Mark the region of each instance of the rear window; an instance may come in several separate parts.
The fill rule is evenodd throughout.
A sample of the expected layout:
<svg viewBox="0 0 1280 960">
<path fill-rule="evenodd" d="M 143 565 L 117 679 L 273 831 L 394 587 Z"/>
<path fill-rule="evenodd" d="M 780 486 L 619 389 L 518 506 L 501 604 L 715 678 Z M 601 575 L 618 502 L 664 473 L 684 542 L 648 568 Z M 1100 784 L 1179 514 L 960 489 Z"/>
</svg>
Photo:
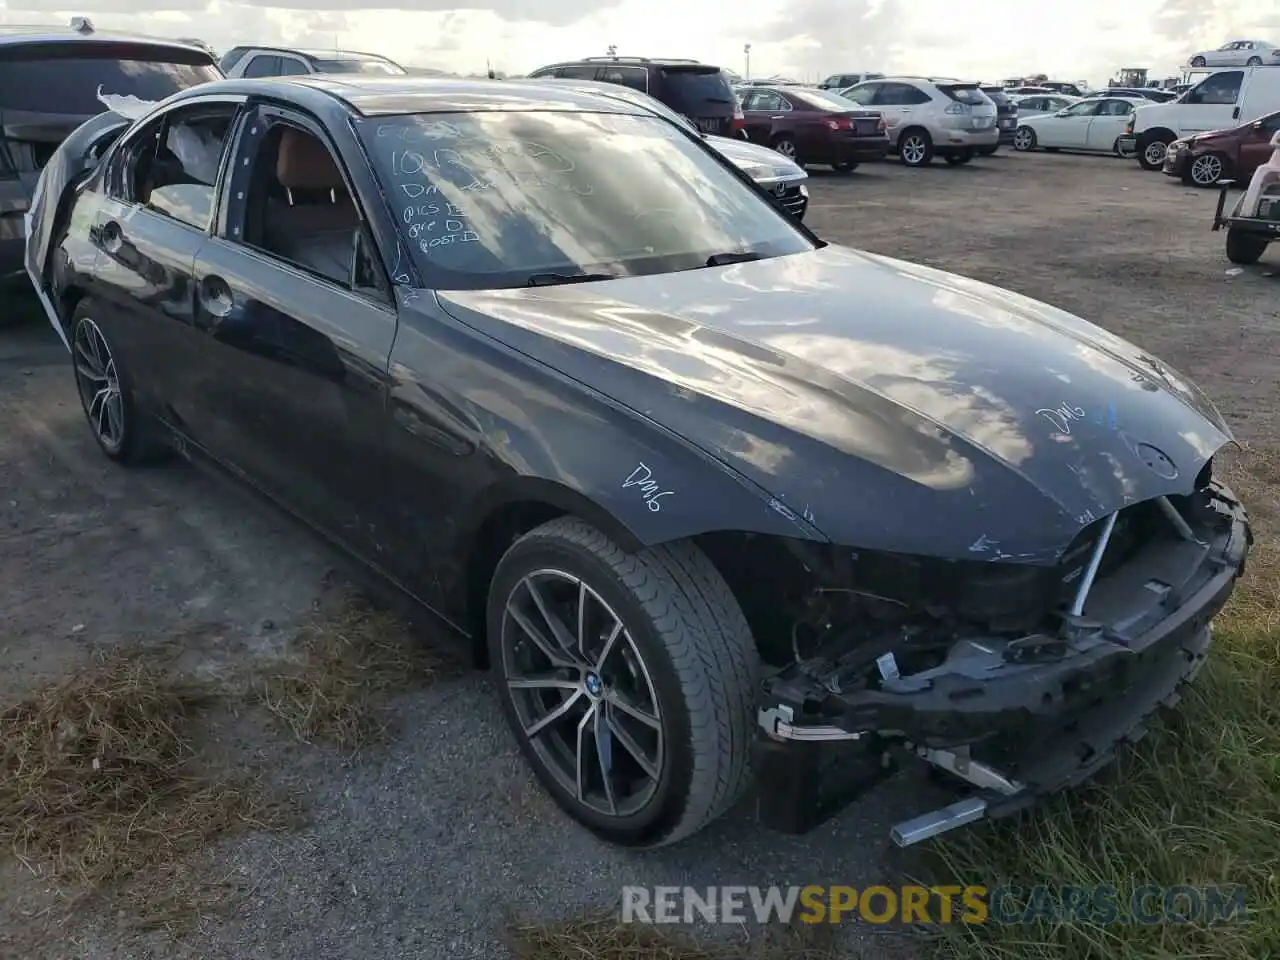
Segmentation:
<svg viewBox="0 0 1280 960">
<path fill-rule="evenodd" d="M 714 115 L 721 113 L 730 114 L 733 110 L 734 96 L 728 81 L 719 68 L 706 66 L 692 67 L 665 67 L 661 69 L 663 99 L 680 112 L 700 116 Z"/>
<path fill-rule="evenodd" d="M 389 61 L 366 59 L 331 59 L 314 61 L 318 73 L 337 73 L 375 75 L 401 75 L 405 73 L 404 69 Z"/>
<path fill-rule="evenodd" d="M 788 96 L 815 108 L 839 112 L 864 109 L 862 105 L 847 98 L 841 94 L 830 91 L 822 91 L 806 89 L 788 91 Z"/>
<path fill-rule="evenodd" d="M 1005 94 L 1001 88 L 994 87 L 992 88 L 982 88 L 987 97 L 999 106 L 1009 105 L 1012 102 L 1009 97 Z"/>
<path fill-rule="evenodd" d="M 981 105 L 987 102 L 988 97 L 975 85 L 938 84 L 938 89 L 951 99 L 960 103 L 971 105 Z"/>
<path fill-rule="evenodd" d="M 72 45 L 23 45 L 6 49 L 0 63 L 0 109 L 54 114 L 97 115 L 106 109 L 96 96 L 100 86 L 105 94 L 132 95 L 143 100 L 159 100 L 199 84 L 222 78 L 222 73 L 207 54 L 134 45 L 76 43 Z"/>
</svg>

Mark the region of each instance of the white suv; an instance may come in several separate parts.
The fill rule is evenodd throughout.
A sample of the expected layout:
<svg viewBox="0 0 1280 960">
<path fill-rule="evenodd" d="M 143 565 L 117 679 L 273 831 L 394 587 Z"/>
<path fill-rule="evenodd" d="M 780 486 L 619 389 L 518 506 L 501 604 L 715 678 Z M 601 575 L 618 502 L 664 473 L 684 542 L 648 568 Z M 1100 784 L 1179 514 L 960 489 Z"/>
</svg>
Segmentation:
<svg viewBox="0 0 1280 960">
<path fill-rule="evenodd" d="M 887 77 L 863 82 L 839 92 L 846 98 L 878 111 L 883 115 L 890 139 L 903 163 L 909 166 L 925 166 L 937 154 L 953 165 L 965 164 L 982 148 L 995 148 L 999 142 L 996 105 L 982 90 L 979 83 L 939 78 Z"/>
</svg>

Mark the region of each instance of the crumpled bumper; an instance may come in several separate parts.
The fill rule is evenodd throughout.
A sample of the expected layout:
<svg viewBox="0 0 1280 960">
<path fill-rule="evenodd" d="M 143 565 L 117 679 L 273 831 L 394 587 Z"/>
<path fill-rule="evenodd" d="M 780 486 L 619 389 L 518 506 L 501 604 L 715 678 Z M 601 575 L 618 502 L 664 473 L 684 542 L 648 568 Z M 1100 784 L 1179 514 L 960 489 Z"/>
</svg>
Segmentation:
<svg viewBox="0 0 1280 960">
<path fill-rule="evenodd" d="M 912 754 L 974 786 L 972 797 L 895 829 L 894 840 L 909 844 L 970 820 L 1012 812 L 1047 794 L 1084 782 L 1112 759 L 1121 744 L 1137 740 L 1158 708 L 1173 705 L 1204 663 L 1212 635 L 1210 622 L 1230 597 L 1253 539 L 1244 510 L 1228 489 L 1217 484 L 1210 510 L 1175 536 L 1151 542 L 1091 588 L 1082 616 L 1070 619 L 1062 635 L 1009 641 L 979 636 L 958 641 L 942 664 L 917 674 L 898 676 L 891 670 L 874 684 L 850 685 L 835 662 L 810 660 L 794 664 L 764 683 L 760 702 L 756 768 L 759 817 L 769 826 L 788 832 L 804 832 L 840 808 L 889 769 L 886 757 Z"/>
</svg>

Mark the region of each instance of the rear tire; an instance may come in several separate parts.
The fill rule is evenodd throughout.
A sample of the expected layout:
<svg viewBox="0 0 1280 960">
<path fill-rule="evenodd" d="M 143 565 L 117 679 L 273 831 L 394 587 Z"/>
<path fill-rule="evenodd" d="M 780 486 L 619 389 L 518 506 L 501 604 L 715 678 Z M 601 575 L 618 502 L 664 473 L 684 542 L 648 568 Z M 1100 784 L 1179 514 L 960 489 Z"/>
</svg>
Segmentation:
<svg viewBox="0 0 1280 960">
<path fill-rule="evenodd" d="M 1246 61 L 1246 66 L 1253 67 L 1262 66 L 1262 59 L 1257 56 L 1252 56 Z"/>
<path fill-rule="evenodd" d="M 1226 239 L 1226 253 L 1229 260 L 1233 263 L 1241 265 L 1251 265 L 1256 263 L 1262 255 L 1268 245 L 1268 241 L 1240 231 L 1228 228 Z"/>
<path fill-rule="evenodd" d="M 1037 137 L 1035 132 L 1032 128 L 1025 126 L 1021 126 L 1016 129 L 1013 144 L 1015 150 L 1021 152 L 1030 152 L 1036 149 L 1037 143 Z"/>
<path fill-rule="evenodd" d="M 904 131 L 899 139 L 898 150 L 899 158 L 904 165 L 910 167 L 922 167 L 931 163 L 935 152 L 931 136 L 927 131 L 919 127 L 913 127 Z"/>
<path fill-rule="evenodd" d="M 71 323 L 72 368 L 83 411 L 98 446 L 108 458 L 125 465 L 139 465 L 165 459 L 172 449 L 164 442 L 163 426 L 138 402 L 135 382 L 118 343 L 113 342 L 108 328 L 103 325 L 104 312 L 101 304 L 91 298 L 85 298 L 76 306 Z"/>
<path fill-rule="evenodd" d="M 502 558 L 490 583 L 486 614 L 489 650 L 504 712 L 521 749 L 542 784 L 569 815 L 607 842 L 628 846 L 657 846 L 677 842 L 700 830 L 733 806 L 749 787 L 759 661 L 750 628 L 731 591 L 705 554 L 689 541 L 628 553 L 583 520 L 562 516 L 519 537 Z M 584 617 L 578 611 L 584 602 L 592 613 Z M 536 729 L 550 713 L 558 717 Z"/>
</svg>

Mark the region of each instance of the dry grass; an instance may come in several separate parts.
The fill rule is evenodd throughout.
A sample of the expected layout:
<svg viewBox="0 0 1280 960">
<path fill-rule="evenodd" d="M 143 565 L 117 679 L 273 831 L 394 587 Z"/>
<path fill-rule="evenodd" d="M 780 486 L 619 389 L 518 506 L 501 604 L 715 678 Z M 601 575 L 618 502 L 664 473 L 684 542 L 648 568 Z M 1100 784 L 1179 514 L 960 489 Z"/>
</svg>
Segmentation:
<svg viewBox="0 0 1280 960">
<path fill-rule="evenodd" d="M 111 892 L 141 905 L 155 904 L 140 915 L 140 922 L 168 922 L 179 910 L 174 897 L 157 896 L 183 857 L 206 846 L 212 839 L 243 828 L 276 828 L 288 822 L 288 810 L 250 776 L 215 776 L 200 768 L 196 749 L 200 720 L 216 693 L 207 686 L 176 681 L 155 667 L 156 652 L 117 651 L 105 654 L 64 681 L 42 688 L 0 714 L 0 850 L 17 857 L 34 875 L 50 880 L 65 898 Z"/>
<path fill-rule="evenodd" d="M 384 696 L 405 691 L 430 681 L 440 664 L 400 619 L 360 601 L 350 601 L 340 612 L 318 619 L 300 632 L 296 639 L 296 655 L 254 685 L 254 698 L 302 742 L 326 741 L 348 751 L 387 739 L 391 724 Z"/>
<path fill-rule="evenodd" d="M 1108 956 L 1153 960 L 1193 957 L 1210 960 L 1273 956 L 1280 952 L 1280 694 L 1280 458 L 1275 451 L 1252 451 L 1236 456 L 1228 468 L 1228 479 L 1250 509 L 1257 537 L 1246 576 L 1217 625 L 1217 639 L 1208 667 L 1165 725 L 1122 759 L 1116 776 L 1074 798 L 1063 798 L 1022 821 L 991 824 L 955 835 L 934 847 L 942 863 L 932 871 L 950 883 L 1115 886 L 1124 898 L 1139 885 L 1246 886 L 1249 923 L 1128 925 L 1052 924 L 952 928 L 938 946 L 939 955 L 970 960 L 1072 960 Z"/>
<path fill-rule="evenodd" d="M 848 945 L 838 942 L 837 930 L 830 925 L 766 927 L 759 935 L 747 937 L 740 933 L 728 940 L 695 937 L 685 930 L 639 923 L 623 924 L 614 913 L 600 912 L 572 919 L 553 922 L 514 920 L 507 925 L 505 940 L 514 960 L 856 960 Z"/>
</svg>

